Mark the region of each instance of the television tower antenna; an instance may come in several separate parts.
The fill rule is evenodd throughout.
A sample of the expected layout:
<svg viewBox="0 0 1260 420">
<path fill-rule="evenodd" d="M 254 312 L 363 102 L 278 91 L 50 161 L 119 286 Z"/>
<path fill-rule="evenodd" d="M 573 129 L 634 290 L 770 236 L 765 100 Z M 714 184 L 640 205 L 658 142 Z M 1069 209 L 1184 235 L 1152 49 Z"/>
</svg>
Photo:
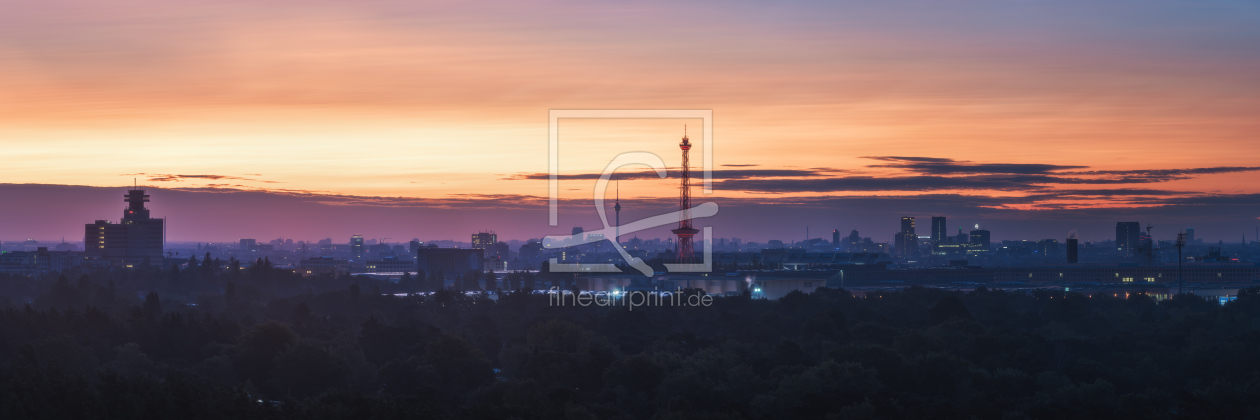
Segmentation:
<svg viewBox="0 0 1260 420">
<path fill-rule="evenodd" d="M 619 233 L 620 225 L 619 218 L 619 214 L 622 208 L 619 202 L 619 179 L 616 185 L 616 199 L 614 208 L 615 212 L 615 236 L 614 241 L 618 244 L 620 244 Z"/>
<path fill-rule="evenodd" d="M 684 137 L 679 145 L 682 152 L 682 170 L 680 192 L 680 218 L 679 227 L 671 232 L 678 236 L 677 251 L 677 262 L 686 264 L 694 262 L 694 250 L 692 240 L 693 236 L 700 231 L 692 226 L 690 206 L 690 186 L 689 153 L 691 145 L 686 134 L 686 126 L 684 126 Z"/>
</svg>

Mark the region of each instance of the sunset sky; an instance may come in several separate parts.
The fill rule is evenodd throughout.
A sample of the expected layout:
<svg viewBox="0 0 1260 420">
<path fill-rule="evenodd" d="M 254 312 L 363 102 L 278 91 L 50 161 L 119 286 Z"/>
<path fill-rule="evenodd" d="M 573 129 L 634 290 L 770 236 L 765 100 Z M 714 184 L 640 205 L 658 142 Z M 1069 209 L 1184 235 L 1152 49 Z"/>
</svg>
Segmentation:
<svg viewBox="0 0 1260 420">
<path fill-rule="evenodd" d="M 182 241 L 365 236 L 465 240 L 472 231 L 491 228 L 507 239 L 533 238 L 598 224 L 589 205 L 593 178 L 618 152 L 654 151 L 673 168 L 665 181 L 631 170 L 621 179 L 626 220 L 672 210 L 683 125 L 694 140 L 701 136 L 699 120 L 567 120 L 561 122 L 561 226 L 546 226 L 547 116 L 550 109 L 712 109 L 714 114 L 714 194 L 697 198 L 723 206 L 711 223 L 720 237 L 795 240 L 853 229 L 884 242 L 902 216 L 948 215 L 951 231 L 977 223 L 993 228 L 995 239 L 1062 238 L 1074 228 L 1087 240 L 1111 239 L 1117 220 L 1156 224 L 1157 239 L 1193 225 L 1208 239 L 1253 240 L 1260 209 L 1260 1 L 962 0 L 958 1 L 676 2 L 634 1 L 526 2 L 49 0 L 0 2 L 0 194 L 0 240 L 82 238 L 82 223 L 120 217 L 122 190 L 134 180 L 152 188 L 154 215 L 170 217 L 169 239 Z"/>
</svg>

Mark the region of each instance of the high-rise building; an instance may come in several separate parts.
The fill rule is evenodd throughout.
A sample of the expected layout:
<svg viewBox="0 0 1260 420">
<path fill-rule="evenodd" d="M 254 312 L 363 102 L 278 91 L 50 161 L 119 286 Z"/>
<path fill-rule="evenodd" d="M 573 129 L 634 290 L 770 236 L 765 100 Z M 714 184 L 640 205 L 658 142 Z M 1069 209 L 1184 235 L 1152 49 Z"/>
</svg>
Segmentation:
<svg viewBox="0 0 1260 420">
<path fill-rule="evenodd" d="M 364 257 L 365 247 L 364 239 L 361 235 L 352 235 L 349 245 L 352 258 L 360 259 Z"/>
<path fill-rule="evenodd" d="M 895 236 L 894 241 L 895 249 L 898 254 L 904 257 L 909 257 L 917 255 L 918 249 L 918 238 L 915 232 L 915 222 L 914 217 L 901 217 L 901 231 Z"/>
<path fill-rule="evenodd" d="M 150 200 L 144 190 L 132 189 L 123 198 L 128 204 L 124 211 L 122 220 L 117 225 L 105 220 L 98 220 L 94 223 L 85 225 L 85 255 L 90 258 L 104 259 L 112 263 L 132 265 L 142 263 L 147 259 L 153 264 L 161 263 L 163 256 L 165 219 L 150 217 L 150 211 L 143 205 Z"/>
<path fill-rule="evenodd" d="M 257 241 L 254 239 L 239 239 L 239 249 L 248 251 L 249 250 L 253 250 L 257 248 Z"/>
<path fill-rule="evenodd" d="M 487 249 L 497 242 L 497 235 L 492 231 L 484 231 L 472 234 L 471 241 L 471 247 L 475 249 Z"/>
<path fill-rule="evenodd" d="M 1186 239 L 1187 243 L 1192 244 L 1196 243 L 1195 234 L 1195 228 L 1191 227 L 1186 229 Z"/>
<path fill-rule="evenodd" d="M 991 250 L 991 238 L 989 230 L 981 229 L 977 225 L 976 229 L 969 232 L 969 243 L 975 248 L 977 248 L 982 251 L 987 251 Z"/>
<path fill-rule="evenodd" d="M 418 239 L 414 239 L 409 242 L 409 250 L 411 255 L 415 255 L 415 254 L 422 244 Z"/>
<path fill-rule="evenodd" d="M 847 238 L 848 252 L 861 252 L 862 244 L 862 239 L 859 234 L 858 230 L 852 230 Z"/>
<path fill-rule="evenodd" d="M 1139 222 L 1117 222 L 1116 229 L 1116 241 L 1117 253 L 1122 256 L 1135 256 L 1140 246 L 1140 241 L 1141 227 Z"/>
<path fill-rule="evenodd" d="M 932 216 L 931 237 L 932 242 L 937 244 L 947 242 L 949 239 L 947 235 L 946 221 L 946 217 L 942 216 Z"/>
<path fill-rule="evenodd" d="M 1060 254 L 1057 239 L 1044 239 L 1037 242 L 1037 251 L 1040 256 L 1044 258 L 1057 258 Z"/>
<path fill-rule="evenodd" d="M 1075 264 L 1081 260 L 1077 256 L 1077 248 L 1081 247 L 1077 242 L 1075 237 L 1067 238 L 1067 264 Z"/>
<path fill-rule="evenodd" d="M 834 229 L 833 231 L 832 238 L 832 247 L 835 248 L 839 248 L 841 247 L 840 238 L 840 233 L 838 229 Z"/>
</svg>

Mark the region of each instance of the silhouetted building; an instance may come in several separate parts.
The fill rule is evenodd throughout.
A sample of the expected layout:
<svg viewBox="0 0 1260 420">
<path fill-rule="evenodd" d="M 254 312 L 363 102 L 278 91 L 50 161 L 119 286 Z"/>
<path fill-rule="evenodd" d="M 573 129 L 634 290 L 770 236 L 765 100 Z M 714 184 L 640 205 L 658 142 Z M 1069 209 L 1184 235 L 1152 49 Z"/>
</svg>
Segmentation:
<svg viewBox="0 0 1260 420">
<path fill-rule="evenodd" d="M 931 235 L 931 239 L 933 243 L 940 243 L 947 242 L 948 240 L 946 224 L 946 217 L 940 216 L 932 216 Z"/>
<path fill-rule="evenodd" d="M 841 245 L 840 237 L 840 233 L 837 228 L 833 230 L 832 239 L 832 244 L 833 248 L 839 248 Z"/>
<path fill-rule="evenodd" d="M 239 248 L 243 250 L 252 250 L 256 249 L 257 245 L 257 241 L 254 239 L 239 239 Z"/>
<path fill-rule="evenodd" d="M 1140 245 L 1140 240 L 1141 228 L 1139 222 L 1117 222 L 1116 229 L 1116 245 L 1118 254 L 1125 256 L 1135 256 Z"/>
<path fill-rule="evenodd" d="M 849 247 L 849 252 L 857 252 L 862 250 L 862 236 L 858 234 L 858 230 L 854 230 L 849 233 L 848 243 Z"/>
<path fill-rule="evenodd" d="M 486 254 L 486 258 L 489 259 L 493 258 L 506 261 L 510 254 L 510 248 L 508 244 L 504 242 L 497 242 L 487 249 Z"/>
<path fill-rule="evenodd" d="M 143 190 L 134 189 L 129 191 L 124 200 L 129 205 L 124 210 L 123 217 L 120 223 L 114 224 L 104 220 L 98 220 L 94 223 L 85 225 L 85 255 L 90 258 L 102 259 L 114 263 L 130 265 L 143 263 L 146 259 L 152 264 L 162 263 L 164 240 L 164 219 L 150 217 L 150 211 L 143 205 L 150 200 Z"/>
<path fill-rule="evenodd" d="M 1059 251 L 1057 239 L 1044 239 L 1037 242 L 1037 251 L 1043 258 L 1057 258 L 1059 255 Z"/>
<path fill-rule="evenodd" d="M 424 272 L 426 276 L 440 275 L 444 279 L 451 279 L 466 274 L 470 271 L 479 271 L 483 270 L 484 250 L 480 249 L 441 248 L 432 245 L 420 248 L 417 253 L 416 270 Z"/>
<path fill-rule="evenodd" d="M 968 234 L 963 232 L 962 228 L 958 228 L 958 234 L 954 236 L 954 242 L 961 244 L 969 244 L 969 238 Z"/>
<path fill-rule="evenodd" d="M 324 274 L 329 274 L 344 273 L 349 271 L 349 262 L 346 260 L 323 256 L 300 260 L 298 273 L 305 276 Z"/>
<path fill-rule="evenodd" d="M 360 235 L 352 235 L 349 245 L 352 258 L 359 259 L 364 257 L 365 247 L 364 238 Z"/>
<path fill-rule="evenodd" d="M 530 240 L 530 241 L 522 245 L 518 251 L 519 255 L 523 258 L 535 258 L 541 256 L 543 248 L 542 242 L 535 240 Z"/>
<path fill-rule="evenodd" d="M 990 231 L 983 229 L 977 229 L 969 232 L 969 242 L 973 247 L 973 249 L 979 249 L 985 251 L 991 250 L 991 242 Z"/>
<path fill-rule="evenodd" d="M 1191 227 L 1186 229 L 1186 240 L 1188 244 L 1194 244 L 1196 243 L 1195 232 L 1195 228 Z"/>
<path fill-rule="evenodd" d="M 1078 254 L 1078 247 L 1079 247 L 1077 238 L 1068 238 L 1066 244 L 1067 263 L 1079 263 Z"/>
<path fill-rule="evenodd" d="M 368 260 L 365 264 L 365 268 L 367 272 L 384 273 L 411 272 L 415 272 L 416 267 L 412 261 L 402 260 L 396 257 L 384 257 L 378 260 Z"/>
<path fill-rule="evenodd" d="M 895 236 L 894 243 L 897 254 L 903 257 L 909 257 L 917 255 L 918 249 L 918 238 L 915 232 L 915 222 L 914 217 L 901 217 L 901 231 Z"/>
</svg>

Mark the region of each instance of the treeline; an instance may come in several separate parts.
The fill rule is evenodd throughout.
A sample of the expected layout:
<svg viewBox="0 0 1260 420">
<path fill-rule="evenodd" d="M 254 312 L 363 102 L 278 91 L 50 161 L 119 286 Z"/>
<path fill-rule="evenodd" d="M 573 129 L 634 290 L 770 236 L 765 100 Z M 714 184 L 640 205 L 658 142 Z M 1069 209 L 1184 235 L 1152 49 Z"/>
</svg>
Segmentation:
<svg viewBox="0 0 1260 420">
<path fill-rule="evenodd" d="M 1187 294 L 1159 303 L 1143 295 L 1095 296 L 1049 291 L 1024 294 L 981 289 L 966 293 L 917 288 L 857 298 L 842 290 L 820 289 L 811 294 L 794 293 L 774 302 L 742 296 L 717 298 L 707 307 L 552 307 L 546 296 L 517 292 L 497 296 L 441 290 L 425 295 L 393 295 L 400 284 L 355 277 L 301 277 L 266 267 L 244 271 L 126 270 L 32 277 L 0 277 L 0 418 L 349 418 L 620 419 L 981 418 L 1243 418 L 1260 416 L 1260 290 L 1248 289 L 1225 307 Z"/>
</svg>

